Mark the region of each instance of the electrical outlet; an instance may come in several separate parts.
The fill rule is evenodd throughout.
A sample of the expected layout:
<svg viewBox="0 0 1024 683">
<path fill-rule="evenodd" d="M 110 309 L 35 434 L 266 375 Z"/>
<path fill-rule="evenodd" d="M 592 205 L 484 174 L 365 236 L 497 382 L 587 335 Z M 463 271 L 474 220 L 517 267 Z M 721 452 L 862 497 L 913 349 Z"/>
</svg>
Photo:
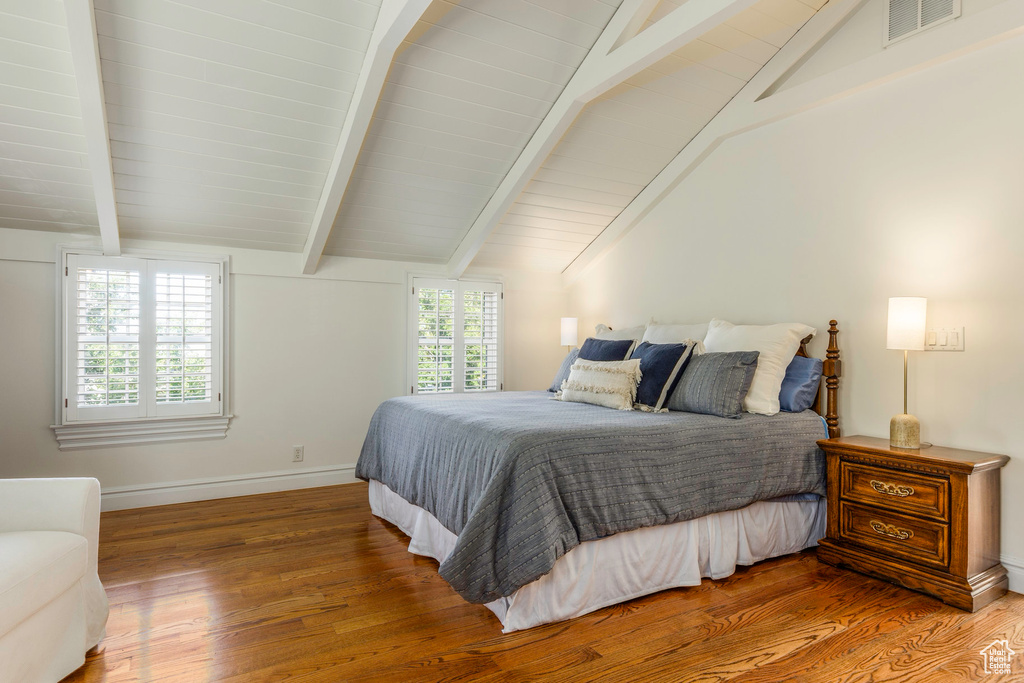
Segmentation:
<svg viewBox="0 0 1024 683">
<path fill-rule="evenodd" d="M 304 447 L 301 445 L 297 445 L 292 447 L 292 462 L 302 462 L 304 458 Z"/>
</svg>

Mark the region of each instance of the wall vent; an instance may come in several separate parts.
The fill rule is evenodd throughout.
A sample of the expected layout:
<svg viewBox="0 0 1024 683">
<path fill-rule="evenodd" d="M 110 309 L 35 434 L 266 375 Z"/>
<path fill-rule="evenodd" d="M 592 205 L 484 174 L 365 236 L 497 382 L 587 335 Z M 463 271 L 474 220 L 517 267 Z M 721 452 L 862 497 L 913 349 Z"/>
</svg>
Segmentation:
<svg viewBox="0 0 1024 683">
<path fill-rule="evenodd" d="M 961 0 L 888 0 L 888 8 L 884 30 L 883 45 L 887 45 L 920 32 L 961 15 Z"/>
</svg>

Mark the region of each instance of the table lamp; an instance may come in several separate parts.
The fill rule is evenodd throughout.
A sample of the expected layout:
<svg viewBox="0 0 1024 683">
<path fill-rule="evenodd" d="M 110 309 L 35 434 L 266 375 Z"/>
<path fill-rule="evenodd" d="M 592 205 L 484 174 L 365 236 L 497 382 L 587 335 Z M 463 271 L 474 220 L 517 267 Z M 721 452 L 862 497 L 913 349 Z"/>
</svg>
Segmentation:
<svg viewBox="0 0 1024 683">
<path fill-rule="evenodd" d="M 920 422 L 915 416 L 908 414 L 907 404 L 908 350 L 923 350 L 926 330 L 926 317 L 927 299 L 922 297 L 890 297 L 888 305 L 887 349 L 904 350 L 904 412 L 892 418 L 890 424 L 890 447 L 915 449 L 920 448 Z"/>
<path fill-rule="evenodd" d="M 578 343 L 578 319 L 574 317 L 563 317 L 561 320 L 561 344 L 567 346 L 567 352 Z"/>
</svg>

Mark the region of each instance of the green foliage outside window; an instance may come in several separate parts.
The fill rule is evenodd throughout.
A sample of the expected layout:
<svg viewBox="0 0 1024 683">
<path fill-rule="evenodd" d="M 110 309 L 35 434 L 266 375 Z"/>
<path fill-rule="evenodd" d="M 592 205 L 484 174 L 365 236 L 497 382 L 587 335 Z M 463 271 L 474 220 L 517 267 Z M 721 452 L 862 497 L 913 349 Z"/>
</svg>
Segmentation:
<svg viewBox="0 0 1024 683">
<path fill-rule="evenodd" d="M 431 288 L 420 288 L 418 294 L 417 388 L 419 393 L 445 393 L 454 391 L 456 298 L 454 290 Z M 497 343 L 496 338 L 497 296 L 494 292 L 465 291 L 462 300 L 464 359 L 464 391 L 497 390 Z"/>
</svg>

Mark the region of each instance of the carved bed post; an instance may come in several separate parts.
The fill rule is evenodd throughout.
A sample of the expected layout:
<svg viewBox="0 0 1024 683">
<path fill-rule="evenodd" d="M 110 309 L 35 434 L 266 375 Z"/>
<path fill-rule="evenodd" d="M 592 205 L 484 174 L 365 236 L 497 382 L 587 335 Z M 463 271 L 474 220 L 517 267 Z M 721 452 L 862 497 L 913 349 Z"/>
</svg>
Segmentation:
<svg viewBox="0 0 1024 683">
<path fill-rule="evenodd" d="M 840 436 L 840 431 L 838 415 L 838 396 L 839 378 L 841 377 L 842 365 L 840 358 L 840 350 L 837 343 L 838 328 L 836 320 L 831 320 L 828 332 L 829 340 L 826 352 L 826 358 L 823 363 L 822 373 L 825 378 L 827 404 L 825 417 L 829 438 L 836 438 Z"/>
</svg>

